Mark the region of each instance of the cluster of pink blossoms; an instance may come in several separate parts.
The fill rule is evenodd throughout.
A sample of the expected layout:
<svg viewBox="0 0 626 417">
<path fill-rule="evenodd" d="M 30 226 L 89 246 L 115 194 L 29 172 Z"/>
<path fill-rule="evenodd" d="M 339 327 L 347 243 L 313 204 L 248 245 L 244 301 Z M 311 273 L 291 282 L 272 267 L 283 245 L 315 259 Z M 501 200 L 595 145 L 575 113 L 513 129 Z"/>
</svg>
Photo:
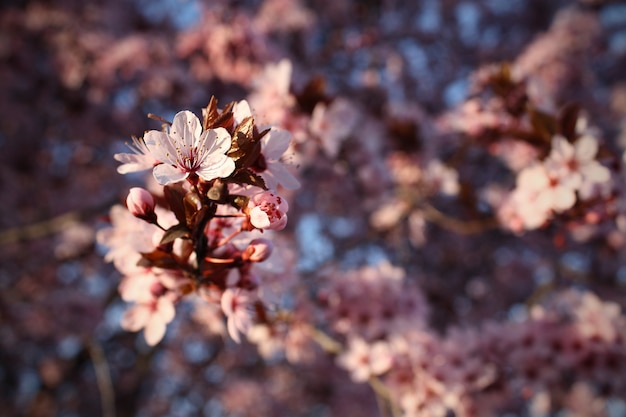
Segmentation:
<svg viewBox="0 0 626 417">
<path fill-rule="evenodd" d="M 574 207 L 577 201 L 588 201 L 596 197 L 607 197 L 611 191 L 611 174 L 608 168 L 600 164 L 596 159 L 598 151 L 598 139 L 586 132 L 582 132 L 573 143 L 561 135 L 556 135 L 552 138 L 550 154 L 544 160 L 535 162 L 521 170 L 517 177 L 517 186 L 508 199 L 500 209 L 500 215 L 506 218 L 505 223 L 513 230 L 517 231 L 535 229 L 541 226 L 555 214 L 561 213 Z"/>
<path fill-rule="evenodd" d="M 127 209 L 117 205 L 111 210 L 112 227 L 101 231 L 97 239 L 109 249 L 105 259 L 112 262 L 124 276 L 119 288 L 122 299 L 133 304 L 124 314 L 122 325 L 126 330 L 137 331 L 143 329 L 147 344 L 154 345 L 163 338 L 167 324 L 175 318 L 175 304 L 185 297 L 196 296 L 221 306 L 230 336 L 237 341 L 255 324 L 270 320 L 261 291 L 262 281 L 254 266 L 276 255 L 269 232 L 287 227 L 288 202 L 277 193 L 277 188 L 296 189 L 300 184 L 283 162 L 283 155 L 289 146 L 291 138 L 288 132 L 275 127 L 258 128 L 247 101 L 229 103 L 221 112 L 214 98 L 203 112 L 202 122 L 191 111 L 178 112 L 171 123 L 166 122 L 162 131 L 150 130 L 140 139 L 134 138 L 133 152 L 114 155 L 122 164 L 117 171 L 125 173 L 152 169 L 154 180 L 163 187 L 163 192 L 153 194 L 142 188 L 132 188 L 126 200 Z"/>
</svg>

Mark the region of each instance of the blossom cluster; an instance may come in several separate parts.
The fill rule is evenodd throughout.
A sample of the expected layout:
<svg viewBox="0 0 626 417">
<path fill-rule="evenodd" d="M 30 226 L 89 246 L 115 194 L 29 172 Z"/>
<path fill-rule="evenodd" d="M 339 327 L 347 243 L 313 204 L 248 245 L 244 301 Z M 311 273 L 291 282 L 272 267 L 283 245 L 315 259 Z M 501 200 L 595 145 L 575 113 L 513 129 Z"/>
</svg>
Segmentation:
<svg viewBox="0 0 626 417">
<path fill-rule="evenodd" d="M 122 327 L 132 331 L 144 330 L 147 343 L 153 346 L 163 338 L 167 324 L 175 318 L 175 304 L 186 296 L 199 297 L 221 306 L 230 336 L 237 341 L 257 322 L 267 321 L 261 288 L 263 283 L 255 265 L 276 256 L 269 233 L 284 229 L 287 224 L 289 203 L 278 193 L 277 188 L 296 189 L 300 184 L 283 161 L 291 139 L 287 131 L 274 127 L 259 128 L 246 101 L 233 102 L 220 111 L 214 98 L 203 112 L 202 121 L 190 111 L 178 112 L 171 123 L 165 121 L 163 130 L 150 130 L 141 138 L 133 138 L 132 153 L 115 154 L 115 158 L 123 164 L 117 169 L 122 174 L 152 169 L 153 178 L 163 189 L 157 196 L 139 186 L 131 189 L 126 200 L 126 208 L 117 205 L 111 210 L 112 227 L 101 231 L 98 237 L 100 242 L 109 248 L 106 259 L 112 262 L 125 275 L 118 288 L 122 299 L 133 304 L 122 319 Z"/>
</svg>

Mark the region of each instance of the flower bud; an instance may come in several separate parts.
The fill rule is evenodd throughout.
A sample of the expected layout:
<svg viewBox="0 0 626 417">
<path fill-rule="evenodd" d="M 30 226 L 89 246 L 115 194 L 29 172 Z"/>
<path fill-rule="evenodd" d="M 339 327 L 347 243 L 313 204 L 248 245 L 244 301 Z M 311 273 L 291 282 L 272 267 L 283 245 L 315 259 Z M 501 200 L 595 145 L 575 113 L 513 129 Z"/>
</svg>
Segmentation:
<svg viewBox="0 0 626 417">
<path fill-rule="evenodd" d="M 148 191 L 139 187 L 134 187 L 130 189 L 126 202 L 129 211 L 136 217 L 143 219 L 152 223 L 156 221 L 156 215 L 154 211 L 155 205 L 154 199 Z"/>
<path fill-rule="evenodd" d="M 245 250 L 242 255 L 242 259 L 245 261 L 254 262 L 262 262 L 269 258 L 273 250 L 273 243 L 266 239 L 262 238 L 258 238 L 251 241 L 249 245 Z"/>
</svg>

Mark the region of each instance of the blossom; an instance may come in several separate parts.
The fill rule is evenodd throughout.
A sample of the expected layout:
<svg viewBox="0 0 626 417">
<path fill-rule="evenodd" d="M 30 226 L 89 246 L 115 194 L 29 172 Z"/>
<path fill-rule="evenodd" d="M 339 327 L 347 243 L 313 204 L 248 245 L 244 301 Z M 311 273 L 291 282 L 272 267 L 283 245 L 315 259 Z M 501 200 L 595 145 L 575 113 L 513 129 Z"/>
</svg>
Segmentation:
<svg viewBox="0 0 626 417">
<path fill-rule="evenodd" d="M 609 181 L 610 177 L 610 171 L 595 160 L 598 149 L 597 139 L 590 135 L 583 135 L 573 144 L 569 143 L 563 136 L 557 135 L 552 140 L 552 148 L 550 154 L 545 162 L 546 168 L 552 173 L 558 177 L 561 183 L 571 188 L 580 189 L 594 183 L 599 184 Z"/>
<path fill-rule="evenodd" d="M 351 101 L 342 98 L 338 98 L 328 105 L 322 102 L 318 103 L 314 108 L 309 127 L 312 133 L 320 139 L 323 150 L 331 157 L 336 157 L 342 144 L 351 134 L 359 121 L 361 116 L 359 111 Z"/>
<path fill-rule="evenodd" d="M 219 128 L 202 131 L 202 126 L 198 118 L 192 113 L 188 111 L 183 111 L 176 114 L 168 133 L 154 130 L 150 131 L 144 136 L 145 144 L 152 155 L 162 162 L 154 167 L 153 174 L 159 184 L 164 185 L 184 180 L 191 174 L 196 174 L 206 181 L 229 176 L 235 169 L 235 162 L 224 154 L 231 148 L 231 135 L 223 128 Z"/>
<path fill-rule="evenodd" d="M 121 324 L 124 329 L 131 331 L 138 331 L 144 328 L 144 336 L 148 344 L 152 346 L 156 345 L 164 336 L 167 324 L 173 320 L 175 316 L 175 309 L 172 300 L 168 297 L 164 296 L 150 302 L 142 303 L 138 303 L 125 312 Z"/>
<path fill-rule="evenodd" d="M 254 196 L 250 200 L 249 206 L 250 210 L 250 221 L 253 226 L 260 229 L 283 230 L 287 223 L 287 218 L 288 204 L 286 200 L 269 191 L 265 191 Z"/>
<path fill-rule="evenodd" d="M 387 342 L 379 341 L 369 344 L 361 338 L 354 338 L 349 341 L 348 349 L 340 355 L 337 359 L 338 364 L 351 372 L 352 379 L 356 382 L 363 382 L 368 380 L 370 376 L 383 374 L 390 369 L 393 362 L 393 354 Z"/>
</svg>

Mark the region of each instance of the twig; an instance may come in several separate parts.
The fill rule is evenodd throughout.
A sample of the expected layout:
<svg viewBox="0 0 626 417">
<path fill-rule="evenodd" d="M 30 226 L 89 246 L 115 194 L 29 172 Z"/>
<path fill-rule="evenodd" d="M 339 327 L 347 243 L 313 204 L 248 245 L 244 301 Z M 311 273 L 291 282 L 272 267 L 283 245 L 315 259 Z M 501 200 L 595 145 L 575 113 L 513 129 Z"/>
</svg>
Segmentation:
<svg viewBox="0 0 626 417">
<path fill-rule="evenodd" d="M 0 246 L 18 242 L 39 239 L 59 232 L 95 214 L 102 212 L 118 202 L 118 199 L 106 202 L 100 206 L 79 210 L 71 211 L 49 219 L 0 231 Z"/>
<path fill-rule="evenodd" d="M 419 204 L 425 219 L 432 222 L 445 229 L 463 235 L 470 235 L 484 232 L 487 230 L 497 228 L 499 224 L 496 219 L 474 220 L 463 221 L 447 215 L 442 212 L 431 205 L 426 203 Z"/>
<path fill-rule="evenodd" d="M 375 393 L 378 407 L 382 416 L 400 417 L 401 413 L 396 403 L 392 399 L 388 389 L 379 378 L 375 376 L 371 376 L 368 380 L 369 385 Z M 335 340 L 322 331 L 310 325 L 309 331 L 313 340 L 318 343 L 323 350 L 334 355 L 341 353 L 343 350 L 343 346 Z"/>
<path fill-rule="evenodd" d="M 93 339 L 91 339 L 86 341 L 86 347 L 91 357 L 94 366 L 96 378 L 101 397 L 102 413 L 103 417 L 116 417 L 115 406 L 115 397 L 112 383 L 110 375 L 110 371 L 106 357 L 99 343 Z"/>
</svg>

